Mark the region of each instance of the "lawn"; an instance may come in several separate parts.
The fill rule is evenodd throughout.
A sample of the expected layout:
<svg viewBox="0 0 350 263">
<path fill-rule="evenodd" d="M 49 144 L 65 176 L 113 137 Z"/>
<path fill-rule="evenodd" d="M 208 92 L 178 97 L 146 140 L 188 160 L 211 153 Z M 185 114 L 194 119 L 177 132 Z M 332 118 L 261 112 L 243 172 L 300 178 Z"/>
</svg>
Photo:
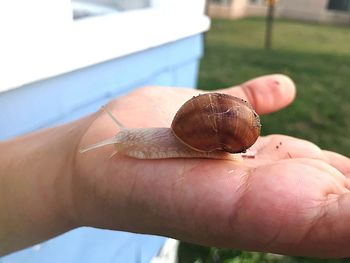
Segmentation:
<svg viewBox="0 0 350 263">
<path fill-rule="evenodd" d="M 201 63 L 198 87 L 209 90 L 228 87 L 261 75 L 275 73 L 281 73 L 289 75 L 297 85 L 297 96 L 294 103 L 282 111 L 262 117 L 262 134 L 269 134 L 276 133 L 289 135 L 309 140 L 317 144 L 322 148 L 335 151 L 350 156 L 350 98 L 350 28 L 312 24 L 283 20 L 276 20 L 274 25 L 272 51 L 264 50 L 264 18 L 250 18 L 235 21 L 225 20 L 213 20 L 211 29 L 205 36 L 205 54 Z M 259 262 L 285 262 L 290 263 L 303 262 L 307 263 L 316 262 L 350 262 L 350 260 L 318 260 L 276 256 L 269 254 L 244 252 L 203 247 L 182 243 L 180 247 L 180 262 L 194 262 L 198 263 L 215 262 L 231 263 L 236 262 L 252 263 Z"/>
</svg>

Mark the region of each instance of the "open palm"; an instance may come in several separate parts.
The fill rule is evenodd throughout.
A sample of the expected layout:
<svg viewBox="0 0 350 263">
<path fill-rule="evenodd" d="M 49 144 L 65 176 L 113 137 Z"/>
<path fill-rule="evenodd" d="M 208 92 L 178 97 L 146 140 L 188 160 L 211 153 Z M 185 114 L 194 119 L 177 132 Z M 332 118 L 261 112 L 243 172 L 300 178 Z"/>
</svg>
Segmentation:
<svg viewBox="0 0 350 263">
<path fill-rule="evenodd" d="M 108 146 L 83 154 L 77 153 L 76 164 L 77 172 L 72 184 L 79 224 L 105 228 L 169 236 L 200 244 L 260 251 L 266 251 L 294 255 L 325 256 L 350 256 L 350 180 L 350 159 L 338 154 L 322 150 L 310 142 L 282 135 L 271 135 L 266 137 L 261 137 L 250 150 L 255 154 L 255 158 L 246 158 L 242 161 L 191 159 L 139 160 L 118 155 L 108 158 L 113 151 L 113 146 Z M 111 102 L 107 107 L 127 127 L 169 127 L 176 110 L 188 99 L 200 92 L 189 89 L 182 89 L 149 87 L 136 91 Z M 220 91 L 247 99 L 260 115 L 275 111 L 289 104 L 294 98 L 294 84 L 287 78 L 279 74 L 255 79 L 237 87 Z M 85 146 L 115 135 L 119 131 L 105 113 L 99 112 L 82 138 L 80 146 Z"/>
</svg>

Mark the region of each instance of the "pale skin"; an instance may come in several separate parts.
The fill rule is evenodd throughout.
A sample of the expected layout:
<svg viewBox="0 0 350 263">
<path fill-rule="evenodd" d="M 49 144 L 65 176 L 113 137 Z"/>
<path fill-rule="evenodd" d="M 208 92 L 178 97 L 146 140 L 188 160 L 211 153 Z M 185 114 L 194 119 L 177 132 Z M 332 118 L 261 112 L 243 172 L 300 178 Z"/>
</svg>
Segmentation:
<svg viewBox="0 0 350 263">
<path fill-rule="evenodd" d="M 164 235 L 199 244 L 248 250 L 263 251 L 293 255 L 324 257 L 350 257 L 350 162 L 348 158 L 339 154 L 323 150 L 310 142 L 282 135 L 272 135 L 260 138 L 251 150 L 256 153 L 255 158 L 248 158 L 240 162 L 223 160 L 191 159 L 137 160 L 116 154 L 110 158 L 114 146 L 106 146 L 83 154 L 79 153 L 79 148 L 113 136 L 118 132 L 118 128 L 102 110 L 94 114 L 67 125 L 49 129 L 0 143 L 0 255 L 6 254 L 48 239 L 79 226 L 88 226 L 144 233 Z M 147 87 L 128 94 L 109 103 L 106 107 L 127 127 L 169 127 L 176 110 L 188 99 L 199 92 L 195 90 L 158 87 Z M 281 75 L 272 75 L 254 79 L 239 86 L 220 91 L 249 100 L 259 114 L 266 114 L 281 109 L 293 101 L 296 88 L 291 80 Z"/>
</svg>

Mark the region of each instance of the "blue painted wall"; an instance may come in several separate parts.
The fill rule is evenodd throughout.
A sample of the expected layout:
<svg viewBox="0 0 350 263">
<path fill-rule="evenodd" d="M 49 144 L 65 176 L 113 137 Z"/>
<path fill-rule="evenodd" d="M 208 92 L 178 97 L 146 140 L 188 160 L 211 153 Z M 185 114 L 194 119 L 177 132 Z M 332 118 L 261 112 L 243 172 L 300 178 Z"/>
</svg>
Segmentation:
<svg viewBox="0 0 350 263">
<path fill-rule="evenodd" d="M 161 85 L 194 87 L 196 83 L 198 63 L 202 53 L 202 35 L 196 35 L 191 37 L 140 52 L 62 75 L 23 86 L 0 94 L 0 139 L 6 139 L 38 129 L 77 118 L 97 110 L 103 104 L 112 98 L 144 85 Z"/>
<path fill-rule="evenodd" d="M 55 77 L 33 83 L 5 92 L 0 93 L 0 140 L 7 139 L 42 128 L 70 121 L 88 114 L 96 110 L 113 98 L 144 85 L 154 85 L 195 87 L 197 78 L 199 61 L 203 52 L 202 35 L 197 35 L 140 52 Z M 88 228 L 79 228 L 36 246 L 12 254 L 0 259 L 0 263 L 27 262 L 39 263 L 44 262 L 63 262 L 67 263 L 74 262 L 136 262 L 141 263 L 150 261 L 152 257 L 156 255 L 166 239 L 162 237 Z"/>
</svg>

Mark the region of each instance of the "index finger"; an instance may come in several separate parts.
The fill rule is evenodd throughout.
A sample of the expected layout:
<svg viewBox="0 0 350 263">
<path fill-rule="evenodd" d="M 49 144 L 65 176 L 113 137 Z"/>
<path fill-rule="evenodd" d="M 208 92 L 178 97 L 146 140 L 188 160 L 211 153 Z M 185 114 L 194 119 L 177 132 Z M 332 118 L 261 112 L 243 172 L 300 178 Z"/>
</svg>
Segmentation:
<svg viewBox="0 0 350 263">
<path fill-rule="evenodd" d="M 345 176 L 350 177 L 350 159 L 347 157 L 338 153 L 330 151 L 324 150 L 323 149 L 323 153 L 328 159 L 328 163 L 339 170 L 341 172 L 345 175 Z"/>
</svg>

